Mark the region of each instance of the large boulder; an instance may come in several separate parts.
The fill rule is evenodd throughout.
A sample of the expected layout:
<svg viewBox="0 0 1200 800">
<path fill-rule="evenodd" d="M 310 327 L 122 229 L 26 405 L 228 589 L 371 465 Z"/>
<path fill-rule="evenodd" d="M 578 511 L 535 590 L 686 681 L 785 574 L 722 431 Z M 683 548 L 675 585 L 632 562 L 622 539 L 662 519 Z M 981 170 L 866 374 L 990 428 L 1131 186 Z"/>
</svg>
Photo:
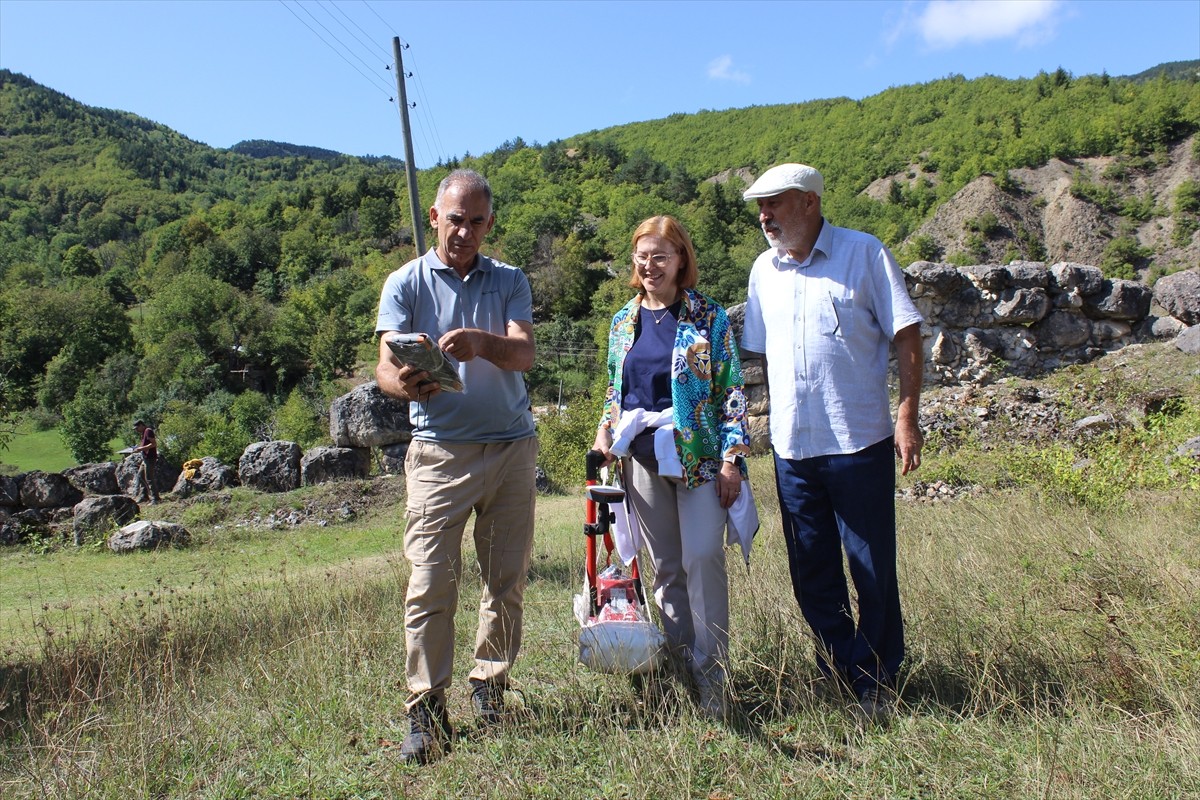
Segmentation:
<svg viewBox="0 0 1200 800">
<path fill-rule="evenodd" d="M 125 525 L 136 518 L 140 510 L 136 502 L 124 495 L 115 494 L 104 496 L 86 497 L 74 506 L 73 532 L 75 545 L 82 545 L 88 533 Z"/>
<path fill-rule="evenodd" d="M 970 281 L 964 281 L 957 291 L 945 300 L 940 317 L 942 323 L 949 326 L 959 328 L 981 327 L 993 324 L 993 303 L 983 297 L 979 287 Z"/>
<path fill-rule="evenodd" d="M 1138 321 L 1149 314 L 1152 297 L 1150 289 L 1139 282 L 1120 279 L 1104 280 L 1100 291 L 1097 295 L 1085 297 L 1084 308 L 1085 313 L 1094 318 L 1105 318 L 1129 321 Z"/>
<path fill-rule="evenodd" d="M 0 545 L 12 545 L 19 544 L 37 535 L 45 535 L 50 532 L 49 521 L 40 509 L 24 509 L 12 513 L 0 512 Z"/>
<path fill-rule="evenodd" d="M 37 508 L 42 509 L 68 507 L 73 506 L 83 498 L 83 494 L 68 481 L 62 474 L 33 471 L 23 475 L 21 479 L 20 492 L 20 503 L 27 508 Z"/>
<path fill-rule="evenodd" d="M 1060 309 L 1052 312 L 1031 328 L 1043 348 L 1050 350 L 1062 350 L 1083 345 L 1089 340 L 1091 333 L 1091 322 L 1082 314 Z"/>
<path fill-rule="evenodd" d="M 1084 296 L 1100 293 L 1104 280 L 1103 273 L 1098 267 L 1070 262 L 1059 262 L 1049 267 L 1050 282 L 1052 286 L 1066 293 L 1074 292 Z"/>
<path fill-rule="evenodd" d="M 372 381 L 361 385 L 333 401 L 330 408 L 330 433 L 335 446 L 369 448 L 411 441 L 412 428 L 408 416 L 408 403 L 384 395 L 376 382 Z"/>
<path fill-rule="evenodd" d="M 143 458 L 140 453 L 134 453 L 126 458 L 116 466 L 115 473 L 120 493 L 135 496 L 137 489 L 137 481 Z M 156 489 L 160 494 L 171 489 L 176 482 L 180 469 L 170 464 L 160 455 L 156 460 L 154 469 L 150 477 L 153 481 Z"/>
<path fill-rule="evenodd" d="M 301 449 L 295 442 L 287 441 L 254 442 L 247 447 L 239 460 L 238 475 L 241 485 L 265 492 L 283 492 L 293 490 L 300 486 L 300 471 Z"/>
<path fill-rule="evenodd" d="M 176 523 L 154 520 L 142 520 L 122 527 L 112 534 L 108 541 L 109 549 L 117 553 L 131 552 L 136 550 L 153 549 L 163 546 L 184 546 L 190 542 L 190 534 L 184 526 Z"/>
<path fill-rule="evenodd" d="M 101 496 L 115 495 L 121 493 L 116 478 L 117 462 L 107 462 L 86 464 L 64 470 L 62 474 L 67 478 L 70 483 L 86 495 Z"/>
<path fill-rule="evenodd" d="M 999 294 L 1009 281 L 1009 271 L 1004 267 L 993 264 L 963 266 L 960 271 L 976 286 L 992 294 Z"/>
<path fill-rule="evenodd" d="M 216 491 L 238 484 L 237 472 L 231 467 L 224 464 L 214 457 L 206 456 L 200 460 L 200 465 L 190 469 L 181 469 L 179 476 L 172 490 L 173 494 L 181 498 L 197 493 Z"/>
<path fill-rule="evenodd" d="M 1008 285 L 1013 288 L 1038 288 L 1045 289 L 1050 285 L 1050 275 L 1044 263 L 1040 262 L 1014 261 L 1008 264 L 1005 268 L 1008 275 Z"/>
<path fill-rule="evenodd" d="M 300 463 L 301 484 L 307 486 L 340 479 L 366 478 L 370 471 L 370 452 L 368 448 L 322 447 L 314 447 L 304 454 Z"/>
<path fill-rule="evenodd" d="M 1176 348 L 1187 354 L 1196 355 L 1200 355 L 1200 325 L 1194 325 L 1182 331 L 1175 339 L 1174 344 Z"/>
<path fill-rule="evenodd" d="M 8 507 L 13 508 L 21 506 L 20 492 L 21 480 L 21 475 L 13 477 L 0 475 L 0 507 Z"/>
<path fill-rule="evenodd" d="M 1171 274 L 1158 279 L 1153 288 L 1154 301 L 1176 319 L 1189 326 L 1200 324 L 1200 270 L 1192 269 Z"/>
<path fill-rule="evenodd" d="M 930 296 L 940 301 L 944 301 L 954 296 L 961 288 L 965 279 L 964 275 L 952 265 L 923 261 L 918 261 L 912 263 L 904 272 L 914 283 L 910 292 L 915 297 Z"/>
<path fill-rule="evenodd" d="M 1010 288 L 1003 291 L 995 309 L 996 320 L 1007 325 L 1032 323 L 1041 320 L 1050 311 L 1052 304 L 1044 289 L 1040 288 Z"/>
</svg>

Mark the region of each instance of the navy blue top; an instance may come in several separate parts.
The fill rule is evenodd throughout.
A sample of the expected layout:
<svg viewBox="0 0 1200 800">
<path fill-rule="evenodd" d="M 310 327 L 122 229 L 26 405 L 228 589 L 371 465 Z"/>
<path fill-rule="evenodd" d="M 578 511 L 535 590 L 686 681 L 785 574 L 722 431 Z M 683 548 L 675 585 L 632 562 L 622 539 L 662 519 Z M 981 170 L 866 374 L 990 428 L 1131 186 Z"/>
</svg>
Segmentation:
<svg viewBox="0 0 1200 800">
<path fill-rule="evenodd" d="M 664 309 L 652 310 L 644 307 L 640 309 L 635 335 L 635 340 L 624 361 L 622 381 L 623 396 L 621 407 L 625 410 L 640 408 L 654 412 L 672 407 L 671 380 L 671 362 L 677 328 L 677 317 L 681 309 L 681 300 Z"/>
</svg>

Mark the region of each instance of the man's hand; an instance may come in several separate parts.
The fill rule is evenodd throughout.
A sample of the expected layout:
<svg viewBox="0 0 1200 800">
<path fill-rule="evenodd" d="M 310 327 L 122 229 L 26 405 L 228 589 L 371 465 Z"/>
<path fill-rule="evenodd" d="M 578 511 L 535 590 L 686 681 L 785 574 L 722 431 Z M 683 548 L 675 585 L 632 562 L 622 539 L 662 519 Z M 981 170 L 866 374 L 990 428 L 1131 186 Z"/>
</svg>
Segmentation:
<svg viewBox="0 0 1200 800">
<path fill-rule="evenodd" d="M 472 329 L 460 328 L 448 332 L 439 339 L 438 345 L 442 351 L 460 362 L 469 361 L 481 355 L 483 331 Z"/>
<path fill-rule="evenodd" d="M 894 338 L 899 372 L 899 402 L 894 440 L 896 453 L 901 462 L 901 474 L 906 475 L 920 466 L 922 449 L 924 441 L 919 425 L 919 404 L 923 372 L 923 347 L 919 324 L 912 324 L 897 332 Z"/>
<path fill-rule="evenodd" d="M 921 460 L 921 453 L 924 441 L 923 435 L 915 421 L 905 420 L 899 420 L 896 426 L 894 442 L 896 453 L 901 463 L 901 474 L 906 475 L 920 467 Z"/>
<path fill-rule="evenodd" d="M 441 392 L 440 383 L 430 379 L 427 371 L 414 368 L 410 365 L 402 365 L 391 351 L 386 342 L 389 332 L 384 332 L 380 338 L 380 353 L 375 372 L 377 381 L 381 391 L 386 395 L 403 400 L 424 402 Z"/>
<path fill-rule="evenodd" d="M 505 335 L 500 335 L 476 328 L 461 328 L 448 331 L 439 338 L 438 345 L 443 351 L 461 363 L 479 358 L 489 361 L 500 369 L 525 372 L 532 368 L 535 355 L 535 349 L 532 324 L 526 321 L 510 321 L 507 325 Z"/>
</svg>

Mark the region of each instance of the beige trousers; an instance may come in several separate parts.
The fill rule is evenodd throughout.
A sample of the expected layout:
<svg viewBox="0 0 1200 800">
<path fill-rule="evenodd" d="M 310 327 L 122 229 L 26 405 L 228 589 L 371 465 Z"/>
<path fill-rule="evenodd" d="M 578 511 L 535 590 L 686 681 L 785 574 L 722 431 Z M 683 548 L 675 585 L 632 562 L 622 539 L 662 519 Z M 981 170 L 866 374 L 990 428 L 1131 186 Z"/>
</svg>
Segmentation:
<svg viewBox="0 0 1200 800">
<path fill-rule="evenodd" d="M 655 467 L 648 468 L 637 459 L 627 458 L 622 461 L 625 483 L 654 567 L 653 594 L 661 615 L 665 635 L 672 644 L 686 649 L 693 675 L 702 683 L 723 680 L 728 651 L 729 599 L 724 545 L 727 511 L 721 508 L 715 485 L 709 482 L 690 490 L 680 481 L 659 476 Z"/>
<path fill-rule="evenodd" d="M 406 667 L 410 708 L 423 698 L 442 699 L 452 680 L 454 648 L 454 621 L 462 576 L 462 539 L 469 516 L 476 514 L 473 535 L 483 584 L 475 646 L 475 665 L 468 677 L 505 684 L 522 642 L 523 601 L 533 541 L 537 439 L 533 437 L 513 442 L 485 444 L 445 444 L 413 440 L 406 455 L 407 523 L 403 550 L 412 567 L 405 607 Z"/>
</svg>

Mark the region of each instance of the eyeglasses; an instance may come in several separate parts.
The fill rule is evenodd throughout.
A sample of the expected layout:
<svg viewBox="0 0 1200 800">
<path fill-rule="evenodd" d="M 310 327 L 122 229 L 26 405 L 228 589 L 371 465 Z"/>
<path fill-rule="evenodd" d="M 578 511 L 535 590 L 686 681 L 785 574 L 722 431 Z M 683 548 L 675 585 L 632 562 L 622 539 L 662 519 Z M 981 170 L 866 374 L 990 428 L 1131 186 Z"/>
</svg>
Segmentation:
<svg viewBox="0 0 1200 800">
<path fill-rule="evenodd" d="M 638 267 L 646 267 L 652 262 L 655 267 L 662 268 L 666 266 L 676 254 L 672 253 L 661 253 L 647 254 L 634 252 L 632 255 L 632 262 Z"/>
</svg>

